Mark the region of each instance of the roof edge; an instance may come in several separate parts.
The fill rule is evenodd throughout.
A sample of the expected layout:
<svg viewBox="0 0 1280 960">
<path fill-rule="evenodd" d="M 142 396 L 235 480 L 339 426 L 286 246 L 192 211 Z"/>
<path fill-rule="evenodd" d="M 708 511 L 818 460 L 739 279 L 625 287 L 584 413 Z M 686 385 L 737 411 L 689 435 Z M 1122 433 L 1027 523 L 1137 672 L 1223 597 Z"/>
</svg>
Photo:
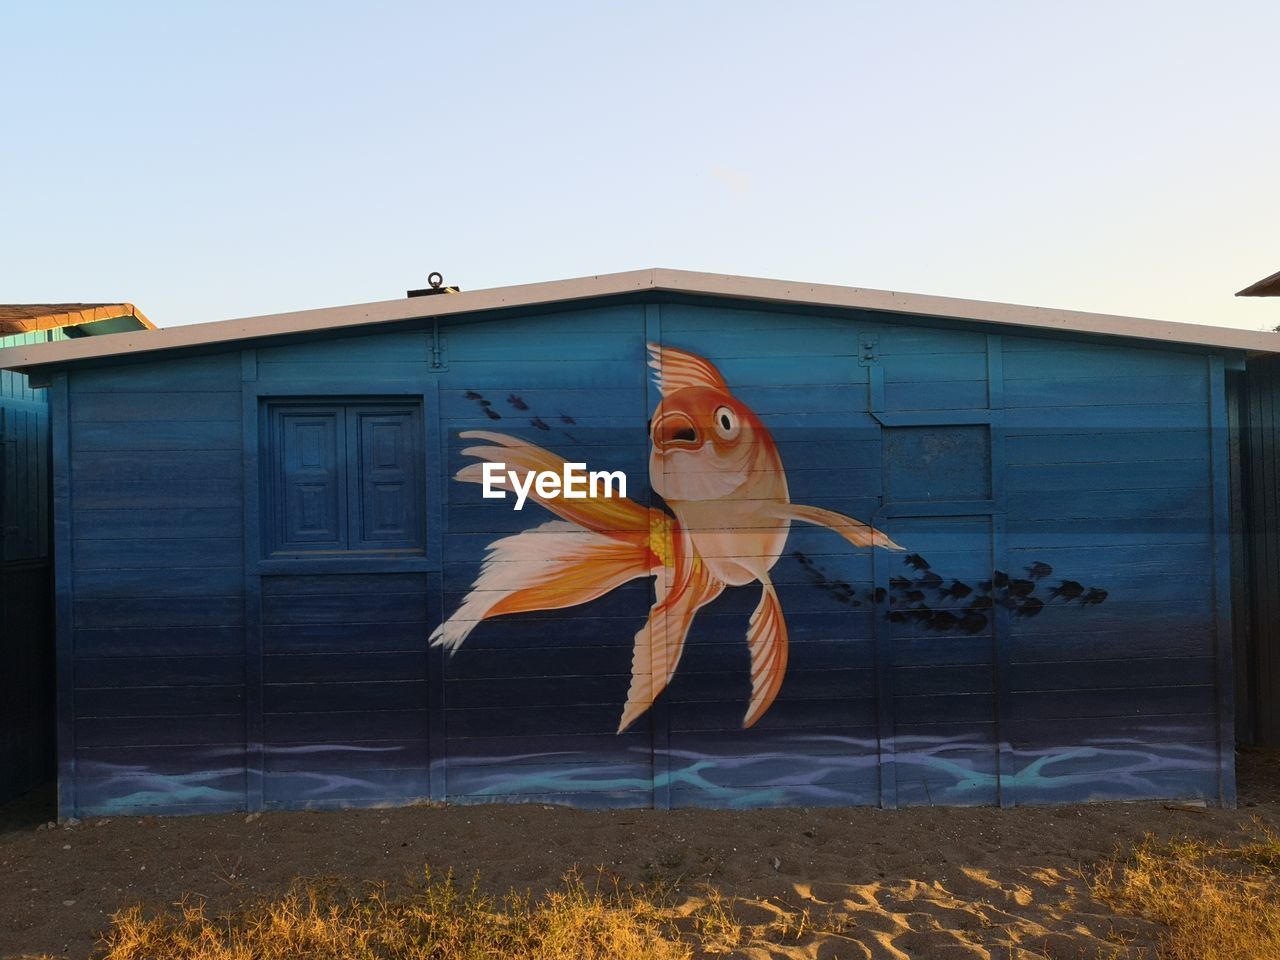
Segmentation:
<svg viewBox="0 0 1280 960">
<path fill-rule="evenodd" d="M 334 331 L 414 319 L 438 319 L 494 310 L 547 305 L 653 291 L 819 307 L 851 309 L 943 319 L 956 319 L 1004 326 L 1155 341 L 1268 354 L 1280 353 L 1280 337 L 1276 334 L 1131 317 L 871 289 L 658 268 L 468 291 L 447 297 L 407 298 L 148 330 L 143 336 L 123 332 L 105 337 L 17 347 L 0 351 L 0 367 L 22 370 L 102 358 L 224 344 L 228 347 L 263 338 Z"/>
<path fill-rule="evenodd" d="M 1280 272 L 1277 272 L 1254 283 L 1236 293 L 1236 297 L 1265 297 L 1280 296 Z"/>
<path fill-rule="evenodd" d="M 137 319 L 142 329 L 155 330 L 155 325 L 132 303 L 120 303 L 85 308 L 78 310 L 50 313 L 28 318 L 3 321 L 3 328 L 6 335 L 38 332 L 69 327 L 74 327 L 107 320 L 126 318 Z"/>
</svg>

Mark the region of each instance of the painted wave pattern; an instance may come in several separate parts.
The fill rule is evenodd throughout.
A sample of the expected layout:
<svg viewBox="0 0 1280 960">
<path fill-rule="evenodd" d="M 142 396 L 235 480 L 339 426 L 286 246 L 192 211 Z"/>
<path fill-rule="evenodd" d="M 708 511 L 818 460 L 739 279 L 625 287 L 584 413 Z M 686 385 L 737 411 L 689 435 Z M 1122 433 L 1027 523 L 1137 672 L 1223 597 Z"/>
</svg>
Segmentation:
<svg viewBox="0 0 1280 960">
<path fill-rule="evenodd" d="M 775 806 L 874 805 L 880 803 L 881 777 L 889 778 L 899 805 L 979 805 L 996 803 L 1001 789 L 1018 804 L 1198 796 L 1209 800 L 1217 795 L 1217 754 L 1212 745 L 1144 743 L 1133 739 L 1096 739 L 1080 745 L 1033 751 L 1006 750 L 1007 771 L 998 774 L 996 753 L 990 744 L 963 738 L 898 738 L 896 753 L 880 757 L 875 742 L 857 738 L 792 736 L 778 739 L 748 756 L 713 756 L 683 749 L 653 754 L 638 748 L 627 755 L 554 752 L 495 757 L 452 758 L 437 762 L 435 773 L 445 779 L 449 803 L 540 802 L 586 807 L 666 805 L 740 809 Z M 226 748 L 186 757 L 187 771 L 159 771 L 142 764 L 83 763 L 79 772 L 88 785 L 76 804 L 82 813 L 96 815 L 242 809 L 245 804 L 244 772 Z M 432 770 L 426 766 L 396 768 L 392 756 L 390 765 L 375 772 L 362 769 L 333 772 L 300 771 L 267 775 L 267 802 L 272 807 L 379 806 L 409 803 L 429 797 Z M 376 753 L 395 754 L 401 748 L 335 744 L 301 746 L 284 750 L 326 756 L 337 766 L 341 758 Z"/>
</svg>

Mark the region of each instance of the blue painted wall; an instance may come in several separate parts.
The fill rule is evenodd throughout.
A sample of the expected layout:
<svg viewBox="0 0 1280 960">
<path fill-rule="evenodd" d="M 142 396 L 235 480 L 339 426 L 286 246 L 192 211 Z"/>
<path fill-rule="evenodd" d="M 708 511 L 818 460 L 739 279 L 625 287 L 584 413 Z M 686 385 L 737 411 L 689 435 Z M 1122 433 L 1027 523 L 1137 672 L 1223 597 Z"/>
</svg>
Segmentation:
<svg viewBox="0 0 1280 960">
<path fill-rule="evenodd" d="M 429 321 L 372 333 L 68 370 L 53 380 L 60 632 L 61 809 L 66 815 L 447 801 L 541 801 L 587 805 L 1018 804 L 1161 796 L 1233 802 L 1224 368 L 1239 360 L 1207 351 L 1042 335 L 867 313 L 817 315 L 666 298 L 447 324 L 437 338 Z M 633 640 L 654 600 L 654 579 L 641 576 L 578 605 L 484 619 L 451 656 L 426 639 L 467 601 L 491 544 L 554 519 L 533 502 L 519 512 L 453 476 L 473 461 L 468 430 L 521 438 L 571 461 L 627 473 L 631 500 L 668 515 L 648 481 L 649 421 L 660 398 L 646 361 L 646 341 L 704 356 L 775 441 L 792 499 L 875 525 L 905 550 L 857 548 L 824 527 L 794 524 L 770 575 L 789 634 L 789 660 L 777 698 L 753 727 L 742 728 L 752 691 L 747 632 L 760 585 L 730 586 L 696 613 L 671 684 L 623 733 L 616 732 L 631 680 Z M 422 472 L 422 537 L 386 550 L 280 548 L 274 490 L 283 469 L 271 449 L 273 408 L 321 400 L 349 408 L 406 405 L 421 412 L 411 452 Z"/>
</svg>

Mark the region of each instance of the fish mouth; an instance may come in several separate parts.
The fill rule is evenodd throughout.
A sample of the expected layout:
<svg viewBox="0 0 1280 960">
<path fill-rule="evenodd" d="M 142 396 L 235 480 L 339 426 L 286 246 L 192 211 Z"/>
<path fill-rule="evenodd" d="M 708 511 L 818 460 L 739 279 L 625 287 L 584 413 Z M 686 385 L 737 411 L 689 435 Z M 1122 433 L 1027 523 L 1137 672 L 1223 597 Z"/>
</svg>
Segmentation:
<svg viewBox="0 0 1280 960">
<path fill-rule="evenodd" d="M 654 425 L 652 433 L 654 443 L 660 450 L 675 449 L 695 449 L 701 445 L 702 438 L 692 418 L 681 412 L 665 412 Z"/>
</svg>

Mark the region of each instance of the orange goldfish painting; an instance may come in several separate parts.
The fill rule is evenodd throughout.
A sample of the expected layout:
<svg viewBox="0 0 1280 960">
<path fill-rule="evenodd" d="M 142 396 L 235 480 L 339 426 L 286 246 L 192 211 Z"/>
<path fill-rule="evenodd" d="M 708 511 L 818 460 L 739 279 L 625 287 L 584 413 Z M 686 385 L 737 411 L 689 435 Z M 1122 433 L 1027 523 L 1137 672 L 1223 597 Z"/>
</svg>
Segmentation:
<svg viewBox="0 0 1280 960">
<path fill-rule="evenodd" d="M 481 621 L 508 614 L 569 608 L 598 598 L 634 579 L 654 576 L 656 597 L 644 626 L 635 634 L 630 687 L 617 730 L 622 733 L 647 711 L 672 679 L 696 613 L 728 588 L 759 583 L 762 593 L 745 631 L 751 662 L 751 696 L 742 725 L 749 729 L 769 710 L 784 680 L 788 657 L 787 627 L 770 574 L 781 555 L 793 521 L 824 526 L 858 548 L 902 549 L 883 533 L 858 520 L 817 507 L 792 503 L 778 448 L 762 421 L 733 395 L 717 368 L 701 356 L 671 347 L 647 345 L 661 398 L 650 422 L 649 481 L 672 513 L 626 499 L 529 496 L 559 518 L 491 543 L 476 580 L 460 607 L 431 634 L 431 643 L 454 653 Z M 564 459 L 516 437 L 487 431 L 466 431 L 460 437 L 481 442 L 462 451 L 479 461 L 460 470 L 455 479 L 478 484 L 484 481 L 483 463 L 504 463 L 514 475 L 564 471 Z M 511 489 L 510 473 L 498 485 Z"/>
</svg>

